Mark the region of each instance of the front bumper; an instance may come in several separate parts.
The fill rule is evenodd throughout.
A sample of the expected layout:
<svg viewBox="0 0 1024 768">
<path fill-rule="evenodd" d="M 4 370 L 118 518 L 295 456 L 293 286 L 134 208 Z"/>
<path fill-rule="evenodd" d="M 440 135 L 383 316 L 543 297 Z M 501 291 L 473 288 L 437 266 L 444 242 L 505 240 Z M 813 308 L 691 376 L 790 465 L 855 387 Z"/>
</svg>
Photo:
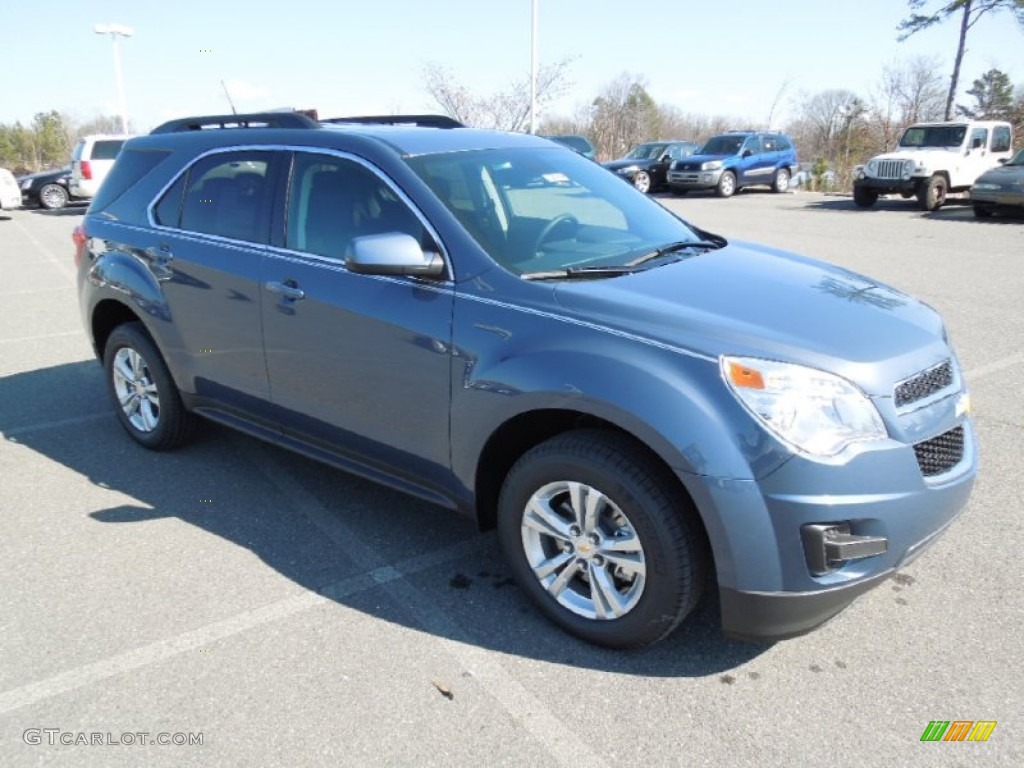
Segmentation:
<svg viewBox="0 0 1024 768">
<path fill-rule="evenodd" d="M 1024 207 L 1024 192 L 1002 191 L 982 191 L 972 190 L 970 196 L 971 201 L 976 205 L 980 205 L 994 208 L 999 207 Z"/>
<path fill-rule="evenodd" d="M 674 188 L 688 190 L 711 189 L 716 188 L 725 169 L 716 170 L 684 171 L 673 170 L 668 173 L 667 180 L 669 185 Z"/>
<path fill-rule="evenodd" d="M 856 179 L 854 183 L 854 188 L 868 189 L 880 194 L 899 194 L 908 195 L 915 194 L 921 180 L 913 177 L 909 179 L 883 179 L 871 177 L 865 177 L 860 179 Z"/>
<path fill-rule="evenodd" d="M 719 584 L 723 632 L 729 637 L 770 642 L 801 635 L 827 621 L 900 568 L 910 563 L 950 525 L 967 504 L 977 471 L 976 440 L 969 420 L 958 421 L 963 430 L 963 453 L 959 461 L 944 473 L 925 478 L 913 446 L 894 441 L 865 448 L 845 462 L 821 462 L 797 455 L 762 480 L 683 478 L 695 501 L 702 514 L 712 545 Z M 885 540 L 884 552 L 839 563 L 827 573 L 813 573 L 814 554 L 803 531 L 808 526 L 848 524 L 852 536 Z"/>
</svg>

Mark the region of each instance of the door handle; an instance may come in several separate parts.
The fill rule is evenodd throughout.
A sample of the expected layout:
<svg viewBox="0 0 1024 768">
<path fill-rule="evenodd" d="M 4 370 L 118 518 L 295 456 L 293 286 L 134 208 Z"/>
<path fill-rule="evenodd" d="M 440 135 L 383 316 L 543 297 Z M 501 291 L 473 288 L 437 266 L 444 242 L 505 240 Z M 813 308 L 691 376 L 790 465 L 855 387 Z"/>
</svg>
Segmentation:
<svg viewBox="0 0 1024 768">
<path fill-rule="evenodd" d="M 266 283 L 265 287 L 269 292 L 278 294 L 289 300 L 301 300 L 305 298 L 305 293 L 292 281 L 290 280 L 282 283 L 274 281 Z"/>
</svg>

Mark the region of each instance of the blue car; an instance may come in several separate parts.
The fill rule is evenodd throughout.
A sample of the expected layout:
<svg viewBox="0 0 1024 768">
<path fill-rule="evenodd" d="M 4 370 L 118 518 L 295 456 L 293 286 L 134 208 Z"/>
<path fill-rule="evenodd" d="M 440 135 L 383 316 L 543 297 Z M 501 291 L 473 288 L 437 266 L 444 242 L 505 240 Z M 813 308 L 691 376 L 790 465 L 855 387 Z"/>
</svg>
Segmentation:
<svg viewBox="0 0 1024 768">
<path fill-rule="evenodd" d="M 668 184 L 675 195 L 683 195 L 691 191 L 713 190 L 719 197 L 729 197 L 742 188 L 753 186 L 768 186 L 776 193 L 787 192 L 791 178 L 798 168 L 797 152 L 790 138 L 783 133 L 738 131 L 717 135 L 708 140 L 703 147 L 691 156 L 674 162 L 668 170 Z"/>
<path fill-rule="evenodd" d="M 711 583 L 719 592 L 723 630 L 731 636 L 775 640 L 810 631 L 919 555 L 964 509 L 976 475 L 977 453 L 964 378 L 939 316 L 925 304 L 878 282 L 807 257 L 728 239 L 687 222 L 580 154 L 535 136 L 469 129 L 443 116 L 389 116 L 316 121 L 294 112 L 183 118 L 127 142 L 74 235 L 80 307 L 116 416 L 128 436 L 144 448 L 160 452 L 183 445 L 200 416 L 465 514 L 497 532 L 510 574 L 543 614 L 567 632 L 596 644 L 623 649 L 657 642 L 682 623 Z"/>
</svg>

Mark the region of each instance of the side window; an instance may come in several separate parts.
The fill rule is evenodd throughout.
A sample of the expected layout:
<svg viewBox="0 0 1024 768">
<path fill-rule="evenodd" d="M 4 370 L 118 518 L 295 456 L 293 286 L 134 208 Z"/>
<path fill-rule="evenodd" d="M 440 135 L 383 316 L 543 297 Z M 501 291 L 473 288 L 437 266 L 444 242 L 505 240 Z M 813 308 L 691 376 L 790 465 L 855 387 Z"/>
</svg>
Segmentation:
<svg viewBox="0 0 1024 768">
<path fill-rule="evenodd" d="M 422 245 L 426 245 L 428 236 L 423 225 L 394 190 L 372 171 L 356 162 L 332 156 L 301 152 L 296 154 L 292 175 L 286 229 L 286 248 L 343 260 L 353 239 L 367 235 L 397 232 L 411 235 Z"/>
<path fill-rule="evenodd" d="M 778 150 L 778 146 L 776 137 L 772 136 L 764 136 L 762 140 L 763 144 L 763 152 L 774 152 Z"/>
<path fill-rule="evenodd" d="M 1011 148 L 1011 132 L 1009 126 L 997 126 L 993 129 L 992 148 L 992 152 L 1008 152 Z"/>
<path fill-rule="evenodd" d="M 792 144 L 786 136 L 780 135 L 776 137 L 777 149 L 780 151 L 788 151 L 792 149 Z"/>
<path fill-rule="evenodd" d="M 180 226 L 182 204 L 185 185 L 188 174 L 184 172 L 165 193 L 154 208 L 153 213 L 155 222 L 160 225 L 177 228 Z"/>
<path fill-rule="evenodd" d="M 124 140 L 99 140 L 94 143 L 91 155 L 92 160 L 112 160 L 116 158 L 124 143 Z"/>
<path fill-rule="evenodd" d="M 741 150 L 741 154 L 749 150 L 753 154 L 758 154 L 762 151 L 760 138 L 756 136 L 749 136 L 744 142 Z"/>
<path fill-rule="evenodd" d="M 986 147 L 988 138 L 988 130 L 984 128 L 977 128 L 972 131 L 970 141 L 968 145 L 969 149 L 979 148 L 983 149 Z"/>
<path fill-rule="evenodd" d="M 268 193 L 267 175 L 272 153 L 263 151 L 245 151 L 213 154 L 200 160 L 190 170 L 182 204 L 180 229 L 264 244 L 268 240 L 269 218 L 265 213 Z M 172 203 L 168 200 L 168 215 L 173 219 Z M 168 195 L 174 192 L 173 186 Z"/>
</svg>

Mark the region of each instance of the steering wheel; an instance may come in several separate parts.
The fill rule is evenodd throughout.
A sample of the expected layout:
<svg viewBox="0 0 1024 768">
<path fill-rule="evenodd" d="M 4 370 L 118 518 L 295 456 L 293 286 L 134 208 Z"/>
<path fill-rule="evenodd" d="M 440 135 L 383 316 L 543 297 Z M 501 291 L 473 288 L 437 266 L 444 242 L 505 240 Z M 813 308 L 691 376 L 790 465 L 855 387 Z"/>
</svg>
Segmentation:
<svg viewBox="0 0 1024 768">
<path fill-rule="evenodd" d="M 533 249 L 534 254 L 538 253 L 543 245 L 558 228 L 565 226 L 571 226 L 574 233 L 579 226 L 579 222 L 577 218 L 570 214 L 562 214 L 549 221 L 543 228 L 537 237 L 534 244 Z"/>
</svg>

